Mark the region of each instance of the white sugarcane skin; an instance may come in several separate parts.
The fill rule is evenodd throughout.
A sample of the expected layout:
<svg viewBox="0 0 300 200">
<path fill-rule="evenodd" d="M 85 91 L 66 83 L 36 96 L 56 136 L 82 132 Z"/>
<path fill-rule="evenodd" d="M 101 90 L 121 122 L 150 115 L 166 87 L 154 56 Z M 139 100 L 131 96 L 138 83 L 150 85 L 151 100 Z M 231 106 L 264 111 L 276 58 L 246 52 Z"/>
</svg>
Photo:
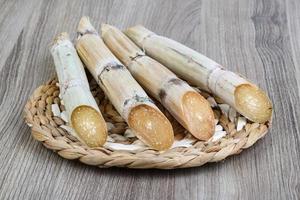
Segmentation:
<svg viewBox="0 0 300 200">
<path fill-rule="evenodd" d="M 90 23 L 88 18 L 82 18 L 80 23 L 84 22 L 87 24 L 88 30 L 86 30 L 79 25 L 78 31 L 80 32 L 80 36 L 78 38 L 76 46 L 77 51 L 91 73 L 102 89 L 108 97 L 116 109 L 125 120 L 127 123 L 131 109 L 139 105 L 144 104 L 149 106 L 155 109 L 162 114 L 161 112 L 149 97 L 143 89 L 132 76 L 130 73 L 113 54 L 107 47 L 96 31 Z"/>
<path fill-rule="evenodd" d="M 118 65 L 123 67 L 119 70 L 106 68 L 102 73 L 98 75 L 98 80 L 99 84 L 113 104 L 117 110 L 125 120 L 128 120 L 128 116 L 130 112 L 131 108 L 132 108 L 141 104 L 146 104 L 152 107 L 156 107 L 146 93 L 140 86 L 123 65 Z"/>
<path fill-rule="evenodd" d="M 115 28 L 108 25 L 102 25 L 102 37 L 105 43 L 116 56 L 125 64 L 136 79 L 144 85 L 149 93 L 157 99 L 161 101 L 163 100 L 169 102 L 170 98 L 181 102 L 181 97 L 187 92 L 192 91 L 196 91 L 187 84 L 187 83 L 179 79 L 176 75 L 159 63 L 151 58 L 145 55 L 143 51 L 138 47 L 129 39 L 121 32 Z M 105 28 L 109 29 L 106 34 L 104 34 Z"/>
<path fill-rule="evenodd" d="M 124 63 L 135 78 L 147 91 L 149 93 L 162 103 L 169 111 L 182 125 L 188 129 L 191 124 L 188 124 L 188 119 L 184 112 L 183 99 L 184 95 L 190 92 L 199 94 L 184 81 L 180 79 L 172 72 L 164 66 L 155 60 L 145 55 L 143 51 L 138 47 L 125 35 L 115 27 L 108 25 L 102 25 L 102 37 L 105 43 L 116 56 Z M 197 106 L 203 106 L 203 110 L 209 109 L 213 119 L 213 113 L 208 103 L 203 102 L 203 104 Z M 207 130 L 207 134 L 213 131 L 214 124 L 214 120 L 211 121 L 212 126 L 212 130 Z M 193 133 L 197 137 L 204 139 L 203 135 L 199 137 L 198 133 Z"/>
<path fill-rule="evenodd" d="M 143 31 L 143 35 L 144 35 L 142 39 L 138 39 L 134 37 L 128 31 L 127 34 L 128 36 L 141 47 L 145 50 L 147 54 L 156 59 L 176 73 L 191 83 L 196 85 L 207 91 L 211 92 L 224 99 L 228 104 L 233 105 L 234 103 L 234 93 L 235 87 L 241 84 L 249 82 L 241 78 L 235 74 L 231 72 L 223 70 L 219 64 L 203 55 L 173 40 L 157 35 L 150 31 L 142 27 L 138 27 L 141 32 Z"/>
<path fill-rule="evenodd" d="M 186 123 L 184 119 L 182 107 L 182 101 L 183 95 L 189 92 L 197 92 L 192 88 L 185 82 L 181 80 L 175 75 L 159 63 L 147 56 L 142 56 L 144 57 L 139 57 L 129 64 L 128 67 L 133 75 L 147 90 L 147 91 L 164 105 L 179 122 L 184 124 Z"/>
<path fill-rule="evenodd" d="M 136 26 L 129 29 L 124 33 L 140 47 L 146 51 L 146 54 L 157 60 L 181 77 L 190 82 L 191 84 L 196 85 L 202 89 L 212 93 L 221 98 L 228 104 L 234 107 L 247 117 L 254 121 L 263 122 L 267 119 L 265 115 L 262 119 L 254 119 L 253 113 L 248 113 L 249 111 L 245 111 L 238 107 L 236 103 L 235 92 L 238 86 L 245 85 L 251 86 L 255 90 L 259 90 L 259 88 L 239 75 L 224 69 L 221 65 L 201 54 L 173 40 L 157 35 L 154 33 L 141 26 Z M 266 96 L 265 98 L 265 102 L 261 104 L 266 106 L 264 111 L 271 114 L 272 107 L 270 102 Z"/>
<path fill-rule="evenodd" d="M 96 102 L 90 91 L 89 84 L 82 64 L 73 45 L 70 41 L 67 33 L 61 33 L 56 39 L 50 50 L 53 57 L 59 82 L 60 91 L 60 95 L 65 106 L 68 120 L 75 130 L 74 135 L 83 143 L 92 147 L 97 147 L 103 145 L 107 136 L 107 130 L 106 125 Z M 85 120 L 81 120 L 82 117 L 86 119 L 85 117 L 91 117 L 93 120 L 87 123 Z"/>
<path fill-rule="evenodd" d="M 124 119 L 128 122 L 128 116 L 132 108 L 141 104 L 145 104 L 155 108 L 157 108 L 152 101 L 141 87 L 131 75 L 128 71 L 109 50 L 105 45 L 101 38 L 96 33 L 92 33 L 88 32 L 90 33 L 85 34 L 78 39 L 76 47 L 79 54 L 89 70 L 102 89 L 108 97 L 116 109 Z"/>
<path fill-rule="evenodd" d="M 88 17 L 83 17 L 80 21 L 78 29 L 80 35 L 77 41 L 76 48 L 80 56 L 86 65 L 87 67 L 119 113 L 133 130 L 138 138 L 156 150 L 165 150 L 171 147 L 174 140 L 174 135 L 171 123 L 168 120 L 147 95 L 140 85 L 136 81 L 129 72 L 108 49 L 89 21 Z"/>
<path fill-rule="evenodd" d="M 237 86 L 244 84 L 252 84 L 236 74 L 232 72 L 225 70 L 221 68 L 216 68 L 210 73 L 208 81 L 208 87 L 212 93 L 216 94 L 216 95 L 222 99 L 227 103 L 232 106 L 236 105 L 235 104 L 235 97 L 234 93 Z"/>
<path fill-rule="evenodd" d="M 61 96 L 65 104 L 66 109 L 69 121 L 73 110 L 79 106 L 83 105 L 87 105 L 92 107 L 100 113 L 100 111 L 94 98 L 91 93 L 86 75 L 82 64 L 80 60 L 72 43 L 68 40 L 59 41 L 51 47 L 51 52 L 53 57 L 58 78 L 59 82 Z"/>
</svg>

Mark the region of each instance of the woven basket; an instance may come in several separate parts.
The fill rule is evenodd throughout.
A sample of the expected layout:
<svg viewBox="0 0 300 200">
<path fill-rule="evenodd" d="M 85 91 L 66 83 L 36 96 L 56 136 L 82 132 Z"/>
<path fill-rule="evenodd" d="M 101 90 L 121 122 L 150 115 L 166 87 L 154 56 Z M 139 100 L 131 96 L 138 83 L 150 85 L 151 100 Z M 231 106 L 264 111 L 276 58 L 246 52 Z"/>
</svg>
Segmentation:
<svg viewBox="0 0 300 200">
<path fill-rule="evenodd" d="M 170 114 L 157 102 L 158 107 L 162 110 L 172 123 L 175 134 L 175 141 L 173 147 L 167 151 L 161 152 L 152 149 L 144 145 L 142 142 L 132 135 L 125 122 L 116 111 L 94 80 L 90 80 L 90 84 L 91 90 L 109 127 L 109 134 L 108 141 L 103 148 L 90 148 L 81 143 L 71 134 L 72 132 L 62 117 L 56 116 L 52 113 L 53 104 L 57 105 L 63 111 L 64 107 L 59 98 L 59 89 L 57 86 L 57 79 L 55 78 L 36 89 L 26 104 L 24 111 L 26 123 L 30 126 L 32 135 L 36 140 L 41 142 L 45 147 L 54 151 L 64 158 L 73 160 L 77 159 L 83 163 L 100 167 L 111 167 L 115 166 L 119 167 L 138 168 L 158 168 L 162 169 L 185 168 L 199 166 L 209 162 L 215 162 L 220 161 L 231 155 L 238 154 L 244 149 L 248 148 L 265 135 L 270 127 L 270 122 L 264 124 L 254 123 L 247 121 L 245 125 L 237 131 L 238 124 L 243 117 L 230 108 L 228 113 L 221 108 L 225 106 L 230 107 L 216 98 L 216 102 L 212 104 L 216 119 L 218 119 L 217 125 L 218 129 L 224 129 L 213 136 L 209 141 L 205 142 L 197 140 L 172 118 Z M 208 94 L 199 90 L 204 97 L 209 98 L 210 102 L 215 99 Z"/>
</svg>

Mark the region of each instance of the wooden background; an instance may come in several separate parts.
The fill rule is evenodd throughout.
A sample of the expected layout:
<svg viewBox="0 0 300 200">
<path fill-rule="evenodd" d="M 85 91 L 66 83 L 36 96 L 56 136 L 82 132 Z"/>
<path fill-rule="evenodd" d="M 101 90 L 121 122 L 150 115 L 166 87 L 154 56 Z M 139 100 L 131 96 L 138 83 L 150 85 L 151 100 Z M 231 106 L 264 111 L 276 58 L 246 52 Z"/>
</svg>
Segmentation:
<svg viewBox="0 0 300 200">
<path fill-rule="evenodd" d="M 0 199 L 148 199 L 181 199 L 300 199 L 300 130 L 299 126 L 300 114 L 299 96 L 300 90 L 300 0 L 141 0 L 63 1 L 47 0 L 0 0 L 0 172 Z M 137 24 L 143 24 L 151 30 L 179 41 L 207 55 L 232 70 L 245 75 L 267 91 L 274 104 L 274 118 L 272 131 L 254 146 L 240 155 L 229 158 L 223 162 L 210 164 L 197 168 L 164 171 L 156 170 L 133 170 L 117 168 L 103 169 L 83 165 L 78 162 L 65 160 L 45 148 L 30 136 L 30 130 L 23 121 L 22 112 L 26 100 L 36 87 L 55 75 L 52 59 L 48 50 L 49 44 L 56 34 L 63 31 L 68 31 L 74 39 L 78 21 L 82 15 L 88 15 L 98 29 L 102 21 L 123 28 Z"/>
</svg>

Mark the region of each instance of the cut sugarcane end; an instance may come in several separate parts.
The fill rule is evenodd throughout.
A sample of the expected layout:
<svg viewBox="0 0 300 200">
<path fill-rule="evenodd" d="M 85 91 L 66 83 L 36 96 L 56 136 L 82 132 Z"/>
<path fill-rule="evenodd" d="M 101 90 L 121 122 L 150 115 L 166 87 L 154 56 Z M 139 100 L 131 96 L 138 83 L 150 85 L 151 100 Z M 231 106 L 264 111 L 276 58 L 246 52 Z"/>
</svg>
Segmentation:
<svg viewBox="0 0 300 200">
<path fill-rule="evenodd" d="M 270 120 L 272 113 L 272 104 L 269 98 L 268 97 L 262 90 L 255 86 L 250 84 L 243 84 L 238 86 L 235 90 L 234 97 L 235 95 L 235 102 L 237 110 L 243 115 L 250 120 L 254 122 L 263 123 L 269 120 Z"/>
<path fill-rule="evenodd" d="M 76 132 L 78 136 L 87 146 L 92 147 L 97 147 L 101 146 L 106 142 L 107 136 L 107 131 L 106 124 L 103 118 L 100 113 L 93 108 L 89 106 L 80 106 L 74 109 L 71 116 L 71 120 L 72 126 Z"/>
<path fill-rule="evenodd" d="M 215 125 L 214 114 L 209 104 L 206 99 L 202 97 L 199 93 L 195 92 L 187 92 L 183 97 L 182 103 L 184 115 L 186 119 L 186 127 L 190 133 L 200 140 L 205 140 L 205 141 L 212 137 L 213 133 L 214 133 Z"/>
<path fill-rule="evenodd" d="M 172 145 L 174 141 L 174 135 L 172 126 L 168 119 L 164 115 L 154 108 L 144 104 L 135 107 L 131 110 L 128 119 L 128 123 L 130 128 L 131 128 L 138 138 L 151 147 L 157 150 L 164 150 L 169 149 Z"/>
</svg>

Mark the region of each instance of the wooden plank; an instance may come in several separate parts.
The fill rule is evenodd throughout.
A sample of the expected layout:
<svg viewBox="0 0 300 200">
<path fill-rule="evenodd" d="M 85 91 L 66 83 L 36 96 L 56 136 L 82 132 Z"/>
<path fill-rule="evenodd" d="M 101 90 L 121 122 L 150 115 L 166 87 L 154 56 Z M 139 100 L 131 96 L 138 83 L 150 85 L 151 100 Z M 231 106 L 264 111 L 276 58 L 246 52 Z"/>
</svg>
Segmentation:
<svg viewBox="0 0 300 200">
<path fill-rule="evenodd" d="M 300 3 L 296 0 L 268 0 L 264 1 L 230 0 L 192 0 L 184 1 L 176 0 L 154 1 L 148 0 L 82 1 L 78 0 L 56 1 L 40 1 L 36 0 L 20 1 L 15 0 L 9 1 L 1 0 L 0 5 L 0 56 L 0 123 L 0 199 L 181 199 L 300 199 L 300 153 L 300 133 L 298 120 L 300 116 L 299 93 L 299 77 L 300 17 L 299 13 Z M 29 128 L 25 124 L 22 117 L 23 106 L 34 89 L 54 75 L 53 61 L 48 50 L 49 44 L 56 34 L 63 31 L 68 31 L 74 39 L 78 21 L 82 15 L 89 15 L 98 29 L 103 21 L 122 28 L 137 24 L 143 24 L 151 30 L 179 41 L 205 54 L 231 70 L 241 73 L 260 85 L 264 89 L 268 91 L 275 107 L 272 131 L 252 148 L 223 162 L 209 164 L 199 168 L 164 171 L 156 170 L 102 169 L 86 166 L 77 162 L 64 160 L 32 139 Z"/>
<path fill-rule="evenodd" d="M 293 59 L 296 69 L 296 74 L 298 86 L 299 91 L 298 92 L 299 95 L 300 91 L 300 56 L 299 58 L 300 52 L 300 36 L 299 38 L 300 32 L 300 12 L 299 14 L 300 6 L 300 1 L 294 0 L 286 0 L 286 6 L 287 20 L 287 24 L 289 32 L 290 40 L 290 44 L 292 49 Z"/>
</svg>

